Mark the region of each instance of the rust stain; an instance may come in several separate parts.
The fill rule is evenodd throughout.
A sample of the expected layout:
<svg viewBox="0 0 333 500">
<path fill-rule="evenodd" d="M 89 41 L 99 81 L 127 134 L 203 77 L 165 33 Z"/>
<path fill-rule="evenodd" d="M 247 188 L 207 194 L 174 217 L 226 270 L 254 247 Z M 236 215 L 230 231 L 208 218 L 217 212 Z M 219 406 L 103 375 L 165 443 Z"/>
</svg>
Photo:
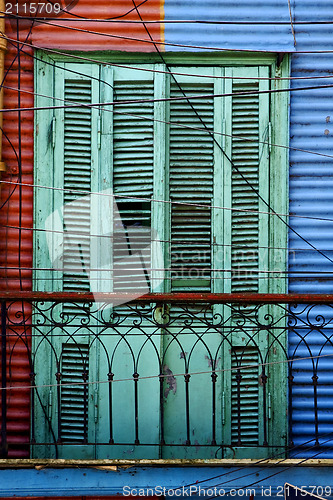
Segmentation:
<svg viewBox="0 0 333 500">
<path fill-rule="evenodd" d="M 171 391 L 174 395 L 177 391 L 177 381 L 173 374 L 173 373 L 167 365 L 166 364 L 163 368 L 165 376 L 166 375 L 167 375 L 166 379 L 166 383 L 168 387 L 165 388 L 164 395 L 166 399 Z"/>
<path fill-rule="evenodd" d="M 208 362 L 208 367 L 212 367 L 212 362 L 211 358 L 206 355 L 205 354 L 205 358 Z"/>
</svg>

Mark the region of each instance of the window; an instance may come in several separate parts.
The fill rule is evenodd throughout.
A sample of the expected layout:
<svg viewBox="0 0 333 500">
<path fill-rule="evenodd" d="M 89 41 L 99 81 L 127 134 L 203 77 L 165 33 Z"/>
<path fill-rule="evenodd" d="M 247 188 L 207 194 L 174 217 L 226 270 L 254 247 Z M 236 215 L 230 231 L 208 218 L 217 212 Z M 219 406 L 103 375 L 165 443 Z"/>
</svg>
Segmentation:
<svg viewBox="0 0 333 500">
<path fill-rule="evenodd" d="M 35 267 L 50 270 L 36 273 L 35 285 L 38 290 L 90 291 L 92 284 L 86 269 L 92 266 L 91 236 L 106 215 L 93 213 L 90 193 L 102 193 L 110 189 L 114 195 L 124 237 L 114 237 L 113 275 L 102 274 L 103 291 L 149 290 L 155 292 L 246 292 L 259 293 L 284 291 L 284 279 L 267 280 L 267 271 L 283 271 L 285 266 L 286 228 L 279 219 L 267 215 L 272 206 L 276 212 L 286 213 L 286 177 L 286 151 L 271 149 L 271 143 L 286 144 L 287 101 L 266 91 L 282 83 L 269 80 L 288 68 L 276 68 L 274 57 L 218 62 L 215 55 L 202 60 L 190 55 L 185 63 L 174 56 L 170 64 L 176 81 L 159 62 L 140 62 L 112 65 L 84 64 L 56 61 L 55 66 L 44 56 L 37 69 L 37 106 L 50 106 L 50 100 L 45 95 L 54 95 L 55 109 L 36 112 L 36 185 L 55 189 L 35 188 L 35 226 L 42 229 L 51 213 L 58 213 L 59 228 L 53 217 L 47 241 L 43 232 L 35 231 Z M 158 379 L 140 383 L 146 390 L 140 409 L 141 441 L 150 445 L 132 447 L 126 444 L 132 417 L 133 396 L 126 396 L 116 385 L 112 397 L 123 401 L 122 414 L 113 417 L 117 441 L 124 443 L 116 449 L 105 433 L 110 426 L 109 413 L 104 407 L 109 396 L 103 384 L 62 388 L 56 410 L 49 403 L 46 391 L 40 397 L 40 409 L 36 411 L 36 419 L 44 420 L 47 412 L 49 424 L 39 427 L 37 443 L 52 440 L 50 430 L 58 418 L 61 457 L 163 457 L 215 458 L 210 432 L 206 429 L 211 410 L 211 395 L 207 400 L 209 410 L 202 407 L 205 379 L 198 377 L 190 398 L 192 441 L 207 443 L 199 450 L 187 449 L 187 438 L 176 421 L 183 419 L 185 390 L 178 385 L 177 395 L 171 376 L 164 393 L 163 428 L 173 447 L 160 447 L 160 399 L 151 395 L 160 391 Z M 207 345 L 191 359 L 189 371 L 207 371 L 207 350 L 220 349 L 218 370 L 222 370 L 216 388 L 218 441 L 234 448 L 223 450 L 224 457 L 261 457 L 268 453 L 261 447 L 264 422 L 261 417 L 262 393 L 258 364 L 269 344 L 267 331 L 245 342 L 241 327 L 229 322 L 228 343 L 221 343 L 217 330 L 202 329 L 199 306 L 192 306 L 198 319 L 188 329 L 180 327 L 181 310 L 174 304 L 167 312 L 173 320 L 165 336 L 161 335 L 142 356 L 140 375 L 159 375 L 161 367 L 152 358 L 162 351 L 164 373 L 184 373 L 183 360 L 202 334 L 210 337 Z M 38 381 L 50 384 L 59 369 L 64 382 L 84 376 L 89 381 L 105 379 L 107 371 L 100 345 L 89 327 L 84 331 L 69 322 L 65 328 L 53 328 L 47 347 L 35 342 L 35 356 Z M 283 396 L 275 395 L 272 389 L 282 368 L 270 371 L 268 393 L 274 400 L 267 426 L 278 431 L 269 437 L 270 450 L 284 443 L 286 424 L 277 409 L 286 403 Z M 151 241 L 132 257 L 133 272 L 129 274 L 121 258 L 123 245 L 140 245 L 148 236 Z M 118 378 L 133 377 L 133 368 L 124 361 L 129 351 L 125 346 L 118 350 Z M 218 305 L 205 312 L 213 322 L 213 314 L 226 314 L 225 307 Z M 74 307 L 66 304 L 61 307 L 62 314 L 81 316 Z M 236 376 L 240 365 L 253 366 L 239 382 Z M 176 333 L 183 342 L 183 357 L 179 352 L 179 344 L 172 341 Z M 104 348 L 109 354 L 116 347 L 104 337 Z M 52 445 L 48 451 L 37 448 L 35 454 L 54 453 Z M 147 333 L 151 327 L 147 319 L 141 330 Z M 127 305 L 117 311 L 126 319 Z M 75 453 L 66 440 L 77 444 Z M 140 350 L 136 338 L 133 349 Z M 94 446 L 109 441 L 110 446 Z M 140 274 L 141 265 L 147 272 Z"/>
</svg>

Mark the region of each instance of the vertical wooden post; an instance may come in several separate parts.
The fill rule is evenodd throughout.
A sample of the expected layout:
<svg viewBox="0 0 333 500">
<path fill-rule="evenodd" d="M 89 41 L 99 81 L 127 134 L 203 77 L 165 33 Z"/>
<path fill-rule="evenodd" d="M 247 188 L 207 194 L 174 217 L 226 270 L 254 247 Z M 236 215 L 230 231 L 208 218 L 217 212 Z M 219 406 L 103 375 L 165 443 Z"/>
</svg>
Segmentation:
<svg viewBox="0 0 333 500">
<path fill-rule="evenodd" d="M 1 85 L 0 90 L 0 109 L 3 110 L 3 89 L 4 67 L 5 52 L 6 50 L 7 44 L 5 36 L 5 0 L 0 0 L 0 12 L 4 13 L 0 15 L 0 81 Z M 0 112 L 0 181 L 1 179 L 1 172 L 5 171 L 6 169 L 5 163 L 2 160 L 2 134 L 3 118 L 3 114 L 4 113 Z"/>
</svg>

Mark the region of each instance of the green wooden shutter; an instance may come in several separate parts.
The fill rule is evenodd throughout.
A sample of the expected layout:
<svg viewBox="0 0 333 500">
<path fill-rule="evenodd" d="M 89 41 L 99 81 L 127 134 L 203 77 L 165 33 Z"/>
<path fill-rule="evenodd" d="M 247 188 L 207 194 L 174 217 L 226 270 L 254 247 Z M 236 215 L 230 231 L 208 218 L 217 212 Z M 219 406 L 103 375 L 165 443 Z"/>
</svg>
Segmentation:
<svg viewBox="0 0 333 500">
<path fill-rule="evenodd" d="M 142 287 L 143 293 L 150 288 L 151 249 L 150 245 L 151 235 L 151 199 L 153 190 L 154 148 L 154 106 L 152 101 L 147 103 L 135 103 L 124 106 L 116 106 L 113 116 L 113 188 L 121 220 L 115 221 L 114 236 L 114 291 L 136 291 Z M 122 78 L 117 79 L 117 72 L 114 81 L 114 97 L 117 102 L 154 99 L 154 85 L 153 81 L 136 80 L 136 72 L 127 72 L 133 79 L 126 79 L 124 73 Z"/>
<path fill-rule="evenodd" d="M 257 293 L 268 290 L 267 276 L 261 271 L 268 270 L 269 219 L 260 212 L 267 211 L 260 197 L 269 201 L 269 157 L 267 144 L 269 125 L 269 99 L 267 94 L 257 93 L 268 88 L 268 81 L 260 78 L 268 76 L 268 69 L 261 67 L 226 69 L 226 74 L 229 78 L 226 84 L 226 93 L 233 95 L 225 100 L 227 127 L 226 151 L 233 163 L 225 174 L 226 183 L 225 196 L 233 210 L 229 214 L 225 214 L 225 243 L 231 249 L 225 251 L 226 259 L 225 266 L 230 269 L 225 282 L 225 291 Z M 262 369 L 258 365 L 262 356 L 267 352 L 268 337 L 256 328 L 258 318 L 249 306 L 239 306 L 237 314 L 237 305 L 231 310 L 225 307 L 225 314 L 229 315 L 233 310 L 233 318 L 230 322 L 230 338 L 233 348 L 225 347 L 224 352 L 226 367 L 231 369 L 224 377 L 224 392 L 230 405 L 227 410 L 224 428 L 224 441 L 235 447 L 236 457 L 260 456 L 261 451 L 255 445 L 263 445 L 263 386 L 258 379 Z M 246 365 L 254 368 L 240 369 Z M 250 211 L 243 212 L 237 209 Z"/>
<path fill-rule="evenodd" d="M 47 153 L 49 164 L 48 178 L 44 184 L 55 188 L 39 219 L 38 227 L 43 227 L 46 223 L 50 233 L 48 239 L 56 249 L 52 248 L 44 253 L 44 267 L 51 268 L 56 265 L 48 285 L 54 291 L 77 292 L 90 292 L 89 269 L 91 265 L 91 236 L 95 225 L 91 211 L 91 193 L 99 190 L 98 178 L 102 175 L 103 167 L 99 172 L 97 138 L 99 110 L 86 105 L 99 101 L 98 67 L 76 64 L 60 64 L 53 72 L 47 71 L 48 77 L 52 82 L 55 98 L 70 106 L 52 111 L 47 115 L 50 125 L 45 125 L 48 129 Z M 88 396 L 90 392 L 90 385 L 84 387 L 74 383 L 83 380 L 82 373 L 86 372 L 87 377 L 96 378 L 95 347 L 88 352 L 89 332 L 81 327 L 86 314 L 81 307 L 65 303 L 53 312 L 54 315 L 61 313 L 59 323 L 64 320 L 65 326 L 45 331 L 52 346 L 48 348 L 46 340 L 40 347 L 37 359 L 37 383 L 44 385 L 48 379 L 52 387 L 41 392 L 40 400 L 45 410 L 36 405 L 36 425 L 40 426 L 47 413 L 52 430 L 48 426 L 42 431 L 37 430 L 37 441 L 51 442 L 55 439 L 59 441 L 58 452 L 59 457 L 68 458 L 94 457 L 94 449 L 90 446 L 67 446 L 68 441 L 74 441 L 81 445 L 85 442 L 91 442 L 94 431 L 94 422 L 91 418 L 93 402 Z M 52 445 L 40 451 L 35 450 L 36 456 L 53 456 L 55 449 Z M 58 381 L 57 374 L 60 370 L 60 399 L 55 385 Z M 76 344 L 70 344 L 70 338 L 75 334 Z M 43 279 L 39 274 L 37 282 L 38 289 Z M 70 107 L 74 102 L 83 105 L 78 107 Z M 57 256 L 57 262 L 52 262 L 53 254 Z M 45 356 L 40 356 L 41 351 L 45 352 Z M 37 202 L 43 201 L 41 196 Z"/>
<path fill-rule="evenodd" d="M 62 376 L 61 381 L 61 404 L 60 402 L 61 414 L 60 420 L 61 428 L 61 438 L 62 442 L 73 442 L 82 443 L 87 440 L 88 418 L 88 386 L 80 383 L 88 381 L 89 371 L 89 344 L 66 343 L 62 344 L 61 363 L 61 372 Z"/>
<path fill-rule="evenodd" d="M 63 278 L 63 291 L 70 292 L 90 292 L 89 280 L 90 254 L 90 229 L 91 225 L 90 214 L 91 172 L 91 142 L 92 112 L 90 107 L 69 107 L 64 109 L 64 179 L 63 183 L 64 193 L 63 199 L 64 205 L 64 228 L 66 232 L 64 239 L 64 254 L 63 263 L 64 267 Z M 66 102 L 75 102 L 85 105 L 92 103 L 92 87 L 91 80 L 78 80 L 64 79 L 64 95 Z"/>
<path fill-rule="evenodd" d="M 248 213 L 232 211 L 231 245 L 231 267 L 234 271 L 231 283 L 231 292 L 249 292 L 256 293 L 260 290 L 258 286 L 259 254 L 258 250 L 259 242 L 259 202 L 257 193 L 259 188 L 259 97 L 256 93 L 248 95 L 237 95 L 232 98 L 232 159 L 233 163 L 231 192 L 233 209 L 242 209 L 253 211 Z M 232 92 L 236 94 L 244 92 L 256 92 L 260 89 L 258 82 L 244 83 L 240 81 L 233 81 Z M 239 139 L 236 136 L 245 137 L 247 140 Z"/>
<path fill-rule="evenodd" d="M 225 160 L 226 170 L 224 175 L 225 195 L 225 202 L 233 209 L 231 213 L 226 213 L 224 226 L 225 244 L 230 246 L 230 250 L 226 249 L 225 254 L 226 258 L 225 267 L 231 271 L 226 275 L 225 292 L 263 292 L 268 290 L 267 274 L 262 271 L 268 271 L 269 239 L 270 218 L 261 212 L 267 212 L 267 206 L 262 200 L 270 201 L 269 185 L 269 153 L 268 149 L 269 133 L 269 94 L 259 94 L 255 92 L 268 90 L 268 69 L 264 67 L 251 67 L 253 68 L 226 69 L 226 92 L 234 95 L 225 99 L 226 125 L 226 151 L 233 163 L 233 167 Z M 249 212 L 236 211 L 237 209 L 248 210 Z"/>
<path fill-rule="evenodd" d="M 231 367 L 232 371 L 231 378 L 231 445 L 259 445 L 259 367 L 258 365 L 259 361 L 258 350 L 254 347 L 237 347 L 231 350 Z"/>
<path fill-rule="evenodd" d="M 213 138 L 204 130 L 205 126 L 210 130 L 214 130 L 214 101 L 212 97 L 203 97 L 192 100 L 190 104 L 187 100 L 171 101 L 170 106 L 170 184 L 169 190 L 171 205 L 171 247 L 170 252 L 171 274 L 171 291 L 198 291 L 202 292 L 211 290 L 211 252 L 212 230 L 211 206 L 213 195 L 214 147 Z M 189 96 L 197 96 L 214 93 L 214 83 L 207 83 L 197 82 L 195 78 L 193 83 L 181 83 L 182 92 L 175 83 L 171 82 L 170 98 L 182 97 L 184 93 Z M 192 128 L 177 127 L 177 122 Z"/>
</svg>

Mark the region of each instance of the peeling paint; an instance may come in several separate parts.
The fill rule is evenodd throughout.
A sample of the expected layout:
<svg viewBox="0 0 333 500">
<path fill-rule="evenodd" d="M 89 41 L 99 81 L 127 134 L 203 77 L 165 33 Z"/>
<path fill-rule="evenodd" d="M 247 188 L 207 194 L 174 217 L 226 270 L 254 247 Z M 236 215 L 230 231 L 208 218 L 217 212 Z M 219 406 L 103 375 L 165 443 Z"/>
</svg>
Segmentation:
<svg viewBox="0 0 333 500">
<path fill-rule="evenodd" d="M 166 379 L 166 383 L 168 387 L 165 388 L 164 395 L 166 399 L 171 391 L 172 391 L 175 395 L 177 391 L 177 381 L 175 377 L 174 378 L 173 373 L 167 365 L 166 364 L 163 368 L 165 376 L 166 375 L 167 375 Z"/>
<path fill-rule="evenodd" d="M 212 362 L 211 358 L 206 355 L 205 354 L 205 359 L 208 360 L 208 367 L 212 367 Z"/>
</svg>

